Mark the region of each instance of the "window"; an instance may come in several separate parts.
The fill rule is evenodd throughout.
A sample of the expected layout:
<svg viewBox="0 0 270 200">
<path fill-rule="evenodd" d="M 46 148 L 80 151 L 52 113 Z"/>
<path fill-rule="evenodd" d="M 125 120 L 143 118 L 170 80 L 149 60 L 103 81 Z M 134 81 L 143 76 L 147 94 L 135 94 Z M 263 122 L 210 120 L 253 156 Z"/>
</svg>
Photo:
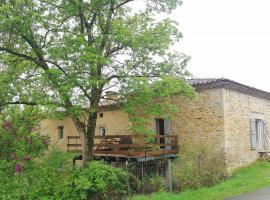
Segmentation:
<svg viewBox="0 0 270 200">
<path fill-rule="evenodd" d="M 64 126 L 59 126 L 57 127 L 58 131 L 58 137 L 59 139 L 63 139 L 64 137 Z"/>
<path fill-rule="evenodd" d="M 156 134 L 160 136 L 167 135 L 169 135 L 171 132 L 170 121 L 165 119 L 160 118 L 156 118 L 155 121 L 156 130 Z M 167 144 L 169 142 L 169 138 L 164 137 L 160 137 L 159 139 L 159 143 L 162 144 Z M 165 146 L 161 146 L 162 150 L 163 148 L 164 150 Z M 166 146 L 166 150 L 167 148 L 168 150 L 168 146 Z"/>
<path fill-rule="evenodd" d="M 100 113 L 99 116 L 101 118 L 103 118 L 103 113 Z"/>
<path fill-rule="evenodd" d="M 105 136 L 106 134 L 106 129 L 107 128 L 103 127 L 98 128 L 100 129 L 100 136 Z"/>
<path fill-rule="evenodd" d="M 259 150 L 268 149 L 268 137 L 267 124 L 264 120 L 260 119 L 252 119 L 250 120 L 251 134 L 251 149 L 255 150 L 255 149 Z"/>
<path fill-rule="evenodd" d="M 169 135 L 171 132 L 170 121 L 165 119 L 160 118 L 156 118 L 155 121 L 156 130 L 156 134 L 161 135 Z"/>
</svg>

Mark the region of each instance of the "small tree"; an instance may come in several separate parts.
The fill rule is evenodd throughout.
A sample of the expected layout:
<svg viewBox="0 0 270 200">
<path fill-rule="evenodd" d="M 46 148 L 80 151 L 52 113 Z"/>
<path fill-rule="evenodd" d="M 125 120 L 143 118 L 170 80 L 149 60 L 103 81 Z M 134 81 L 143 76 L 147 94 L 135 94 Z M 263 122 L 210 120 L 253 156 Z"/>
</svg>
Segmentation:
<svg viewBox="0 0 270 200">
<path fill-rule="evenodd" d="M 161 109 L 165 104 L 160 103 L 150 110 L 153 104 L 148 102 L 155 97 L 161 99 L 168 98 L 177 91 L 188 95 L 193 92 L 182 79 L 186 74 L 185 65 L 189 58 L 176 52 L 170 53 L 169 47 L 181 37 L 175 22 L 169 19 L 156 20 L 155 16 L 161 13 L 169 13 L 181 4 L 181 0 L 147 0 L 141 1 L 127 0 L 11 0 L 5 0 L 0 3 L 0 83 L 1 90 L 0 99 L 1 105 L 14 104 L 41 105 L 44 109 L 65 110 L 72 119 L 82 139 L 84 161 L 92 160 L 93 137 L 95 133 L 97 114 L 100 102 L 107 99 L 104 93 L 112 88 L 119 92 L 118 103 L 130 102 L 138 94 L 144 101 L 137 99 L 124 108 L 131 116 L 139 102 L 143 103 L 147 108 L 148 114 L 159 114 L 167 109 Z M 137 13 L 131 8 L 139 2 L 145 8 Z M 134 124 L 140 125 L 137 118 L 132 117 Z"/>
<path fill-rule="evenodd" d="M 15 108 L 9 109 L 6 113 L 2 113 L 0 120 L 0 159 L 9 163 L 14 166 L 11 170 L 13 172 L 20 172 L 25 164 L 40 156 L 48 149 L 49 141 L 49 137 L 39 135 L 37 128 L 38 119 L 40 120 L 39 116 L 39 112 L 36 108 L 27 107 L 22 110 Z"/>
</svg>

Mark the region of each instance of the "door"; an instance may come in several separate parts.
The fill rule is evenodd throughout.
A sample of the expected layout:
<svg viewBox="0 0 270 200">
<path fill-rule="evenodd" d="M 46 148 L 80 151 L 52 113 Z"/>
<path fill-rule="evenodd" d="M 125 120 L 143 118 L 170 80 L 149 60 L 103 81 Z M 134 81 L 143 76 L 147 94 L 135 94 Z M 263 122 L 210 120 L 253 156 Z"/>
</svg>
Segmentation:
<svg viewBox="0 0 270 200">
<path fill-rule="evenodd" d="M 169 135 L 170 133 L 170 121 L 160 118 L 156 118 L 158 119 L 155 119 L 156 127 L 156 134 L 159 135 L 163 136 L 164 135 Z M 159 142 L 161 144 L 167 144 L 169 143 L 169 139 L 167 138 L 158 138 L 160 139 L 156 142 Z M 164 147 L 166 146 L 161 146 L 162 149 L 166 148 Z M 166 149 L 168 148 L 167 146 Z"/>
<path fill-rule="evenodd" d="M 158 118 L 156 120 L 155 118 L 156 126 L 156 134 L 159 136 L 165 135 L 164 119 Z M 158 137 L 157 142 L 161 144 L 165 144 L 165 139 L 163 138 L 159 138 Z M 161 146 L 162 149 L 164 149 L 164 146 Z"/>
</svg>

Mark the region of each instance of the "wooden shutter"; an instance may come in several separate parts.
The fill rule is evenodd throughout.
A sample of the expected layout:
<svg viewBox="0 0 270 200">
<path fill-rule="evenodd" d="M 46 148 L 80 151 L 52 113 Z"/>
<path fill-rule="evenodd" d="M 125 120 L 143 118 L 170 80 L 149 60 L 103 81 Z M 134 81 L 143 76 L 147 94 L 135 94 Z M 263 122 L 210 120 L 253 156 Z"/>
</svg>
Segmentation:
<svg viewBox="0 0 270 200">
<path fill-rule="evenodd" d="M 160 135 L 159 126 L 159 120 L 157 117 L 155 120 L 155 133 L 158 135 Z"/>
<path fill-rule="evenodd" d="M 257 141 L 256 137 L 257 139 L 257 135 L 256 132 L 257 134 L 256 125 L 256 121 L 255 119 L 251 119 L 250 122 L 250 132 L 251 148 L 253 150 L 255 150 L 257 145 Z"/>
<path fill-rule="evenodd" d="M 269 141 L 269 138 L 267 126 L 267 122 L 263 121 L 263 134 L 262 141 L 264 149 L 268 149 L 269 143 L 268 145 Z"/>
<path fill-rule="evenodd" d="M 171 133 L 171 126 L 170 121 L 165 119 L 164 122 L 164 132 L 165 134 L 163 135 L 170 135 Z M 169 138 L 165 138 L 165 144 L 167 144 L 171 143 L 171 139 Z M 171 146 L 166 146 L 166 149 L 171 149 Z"/>
<path fill-rule="evenodd" d="M 164 129 L 165 135 L 167 135 L 171 134 L 171 130 L 170 121 L 165 119 L 164 122 Z"/>
</svg>

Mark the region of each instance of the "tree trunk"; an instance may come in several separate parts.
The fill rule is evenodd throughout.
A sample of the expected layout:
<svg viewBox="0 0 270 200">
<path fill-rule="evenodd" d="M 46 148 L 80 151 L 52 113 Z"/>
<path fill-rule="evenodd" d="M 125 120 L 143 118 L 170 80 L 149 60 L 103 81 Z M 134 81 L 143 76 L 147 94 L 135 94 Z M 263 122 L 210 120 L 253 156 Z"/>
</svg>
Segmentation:
<svg viewBox="0 0 270 200">
<path fill-rule="evenodd" d="M 86 130 L 85 132 L 84 132 L 80 134 L 82 147 L 82 153 L 83 165 L 85 166 L 88 160 L 90 160 L 89 158 L 91 157 L 92 153 L 92 149 L 89 148 L 89 144 Z"/>
<path fill-rule="evenodd" d="M 82 156 L 84 166 L 86 163 L 86 158 L 87 158 L 89 154 L 91 154 L 92 151 L 90 151 L 89 144 L 88 140 L 87 133 L 86 125 L 82 122 L 76 117 L 73 117 L 72 115 L 72 119 L 77 131 L 78 131 L 79 135 L 81 139 L 82 151 Z"/>
<path fill-rule="evenodd" d="M 85 157 L 84 163 L 85 163 L 92 160 L 93 158 L 93 150 L 92 152 L 94 145 L 94 139 L 96 126 L 97 116 L 97 111 L 92 111 L 94 112 L 89 113 L 88 118 L 87 130 L 86 135 L 86 139 L 88 143 L 87 145 L 88 147 L 88 151 Z"/>
<path fill-rule="evenodd" d="M 98 103 L 99 101 L 97 97 L 96 101 L 92 101 L 94 102 L 92 106 L 90 106 L 88 116 L 87 124 L 86 124 L 82 122 L 76 117 L 74 117 L 72 118 L 76 128 L 79 133 L 81 140 L 82 147 L 82 151 L 83 165 L 86 165 L 87 162 L 93 160 L 93 155 L 94 139 L 96 126 L 98 110 Z"/>
</svg>

